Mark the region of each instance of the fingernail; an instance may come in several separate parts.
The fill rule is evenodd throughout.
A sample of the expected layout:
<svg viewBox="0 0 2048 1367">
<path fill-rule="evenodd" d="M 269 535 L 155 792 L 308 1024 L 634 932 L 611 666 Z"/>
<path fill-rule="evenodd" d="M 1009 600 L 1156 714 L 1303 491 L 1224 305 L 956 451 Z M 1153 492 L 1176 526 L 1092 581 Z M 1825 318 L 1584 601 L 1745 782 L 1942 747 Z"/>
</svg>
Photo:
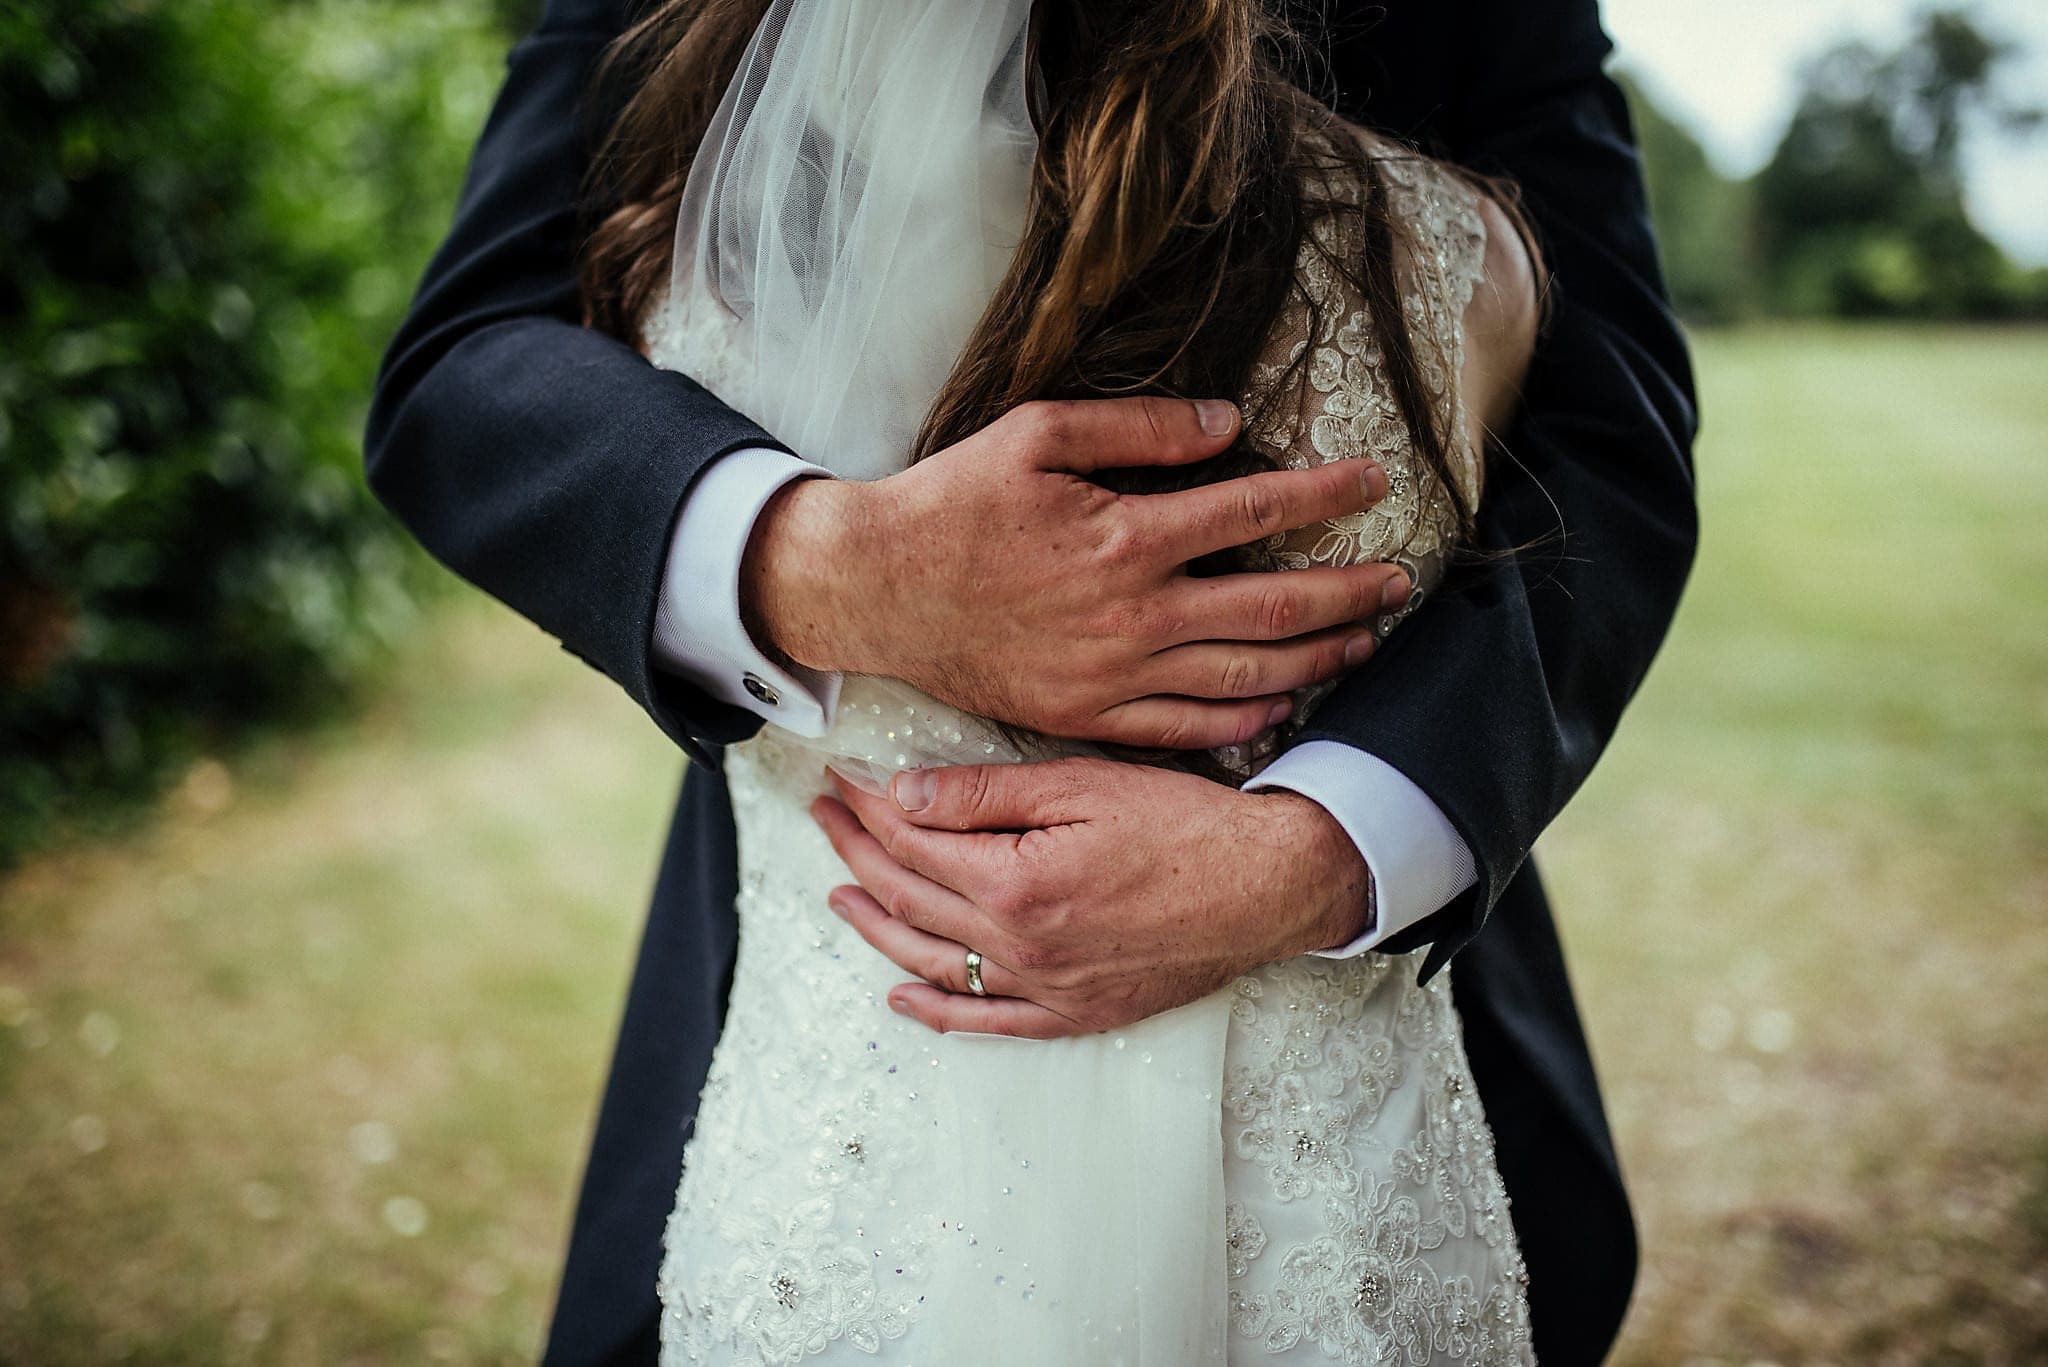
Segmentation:
<svg viewBox="0 0 2048 1367">
<path fill-rule="evenodd" d="M 1363 461 L 1359 476 L 1362 491 L 1369 500 L 1375 503 L 1385 498 L 1389 488 L 1387 476 L 1383 468 L 1375 462 Z"/>
<path fill-rule="evenodd" d="M 836 893 L 828 896 L 827 901 L 828 908 L 843 919 L 849 915 L 849 911 L 843 899 Z"/>
<path fill-rule="evenodd" d="M 1266 724 L 1268 728 L 1276 726 L 1283 722 L 1291 715 L 1292 707 L 1291 701 L 1284 699 L 1275 703 L 1269 712 Z"/>
<path fill-rule="evenodd" d="M 914 769 L 898 773 L 892 783 L 892 793 L 899 807 L 906 811 L 920 811 L 930 806 L 936 795 L 936 778 L 930 771 Z"/>
<path fill-rule="evenodd" d="M 1397 574 L 1389 579 L 1383 587 L 1381 601 L 1381 610 L 1392 610 L 1400 608 L 1409 600 L 1412 590 L 1411 582 L 1405 574 Z"/>
<path fill-rule="evenodd" d="M 1213 436 L 1227 435 L 1236 426 L 1237 410 L 1234 404 L 1219 400 L 1197 400 L 1195 404 L 1199 423 L 1206 434 Z"/>
<path fill-rule="evenodd" d="M 887 1004 L 892 1011 L 904 1016 L 908 1014 L 905 1004 L 892 994 L 886 998 Z"/>
<path fill-rule="evenodd" d="M 1372 633 L 1366 632 L 1355 636 L 1346 643 L 1343 653 L 1343 662 L 1346 667 L 1354 667 L 1366 661 L 1376 649 L 1377 639 Z"/>
</svg>

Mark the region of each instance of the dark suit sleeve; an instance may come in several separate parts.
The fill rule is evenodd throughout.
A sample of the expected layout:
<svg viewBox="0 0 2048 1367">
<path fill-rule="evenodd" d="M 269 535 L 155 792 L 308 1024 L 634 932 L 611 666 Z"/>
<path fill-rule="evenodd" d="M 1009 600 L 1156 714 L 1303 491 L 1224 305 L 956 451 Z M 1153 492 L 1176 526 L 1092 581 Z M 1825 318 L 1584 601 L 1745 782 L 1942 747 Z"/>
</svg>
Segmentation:
<svg viewBox="0 0 2048 1367">
<path fill-rule="evenodd" d="M 648 647 L 670 529 L 691 482 L 713 458 L 745 445 L 778 445 L 755 425 L 682 376 L 657 370 L 622 342 L 580 326 L 575 282 L 579 191 L 605 112 L 585 107 L 598 56 L 625 22 L 625 0 L 551 0 L 537 29 L 511 51 L 504 86 L 474 153 L 451 230 L 430 264 L 379 375 L 366 433 L 366 467 L 373 490 L 437 558 L 556 637 L 572 652 L 620 683 L 696 760 L 759 725 L 751 714 L 718 703 L 651 665 Z"/>
<path fill-rule="evenodd" d="M 1303 735 L 1348 743 L 1384 758 L 1430 795 L 1474 851 L 1477 886 L 1386 946 L 1401 951 L 1431 941 L 1430 973 L 1473 937 L 1542 832 L 1590 772 L 1667 631 L 1694 555 L 1697 520 L 1690 454 L 1696 419 L 1688 355 L 1661 284 L 1628 112 L 1601 65 L 1610 48 L 1591 0 L 1483 5 L 1485 41 L 1461 45 L 1467 65 L 1435 122 L 1446 151 L 1463 164 L 1517 181 L 1553 272 L 1551 314 L 1528 379 L 1523 411 L 1491 466 L 1479 523 L 1482 549 L 1513 554 L 1512 562 L 1467 571 L 1421 608 L 1366 668 L 1330 695 Z"/>
</svg>

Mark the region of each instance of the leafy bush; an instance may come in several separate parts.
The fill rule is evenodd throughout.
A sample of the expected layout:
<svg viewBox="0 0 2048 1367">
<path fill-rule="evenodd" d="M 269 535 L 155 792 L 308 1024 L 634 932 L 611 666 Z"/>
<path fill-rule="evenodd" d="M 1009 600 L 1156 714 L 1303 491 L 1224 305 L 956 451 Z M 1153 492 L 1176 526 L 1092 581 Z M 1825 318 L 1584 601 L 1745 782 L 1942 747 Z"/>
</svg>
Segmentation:
<svg viewBox="0 0 2048 1367">
<path fill-rule="evenodd" d="M 496 80 L 503 44 L 492 3 L 423 6 L 383 0 L 319 0 L 286 6 L 243 0 L 21 0 L 0 10 L 0 235 L 10 246 L 0 290 L 0 864 L 21 851 L 53 817 L 110 794 L 146 792 L 169 765 L 262 719 L 308 714 L 342 697 L 408 618 L 418 563 L 358 478 L 361 416 L 378 356 L 440 231 Z"/>
<path fill-rule="evenodd" d="M 1665 112 L 1639 84 L 1624 75 L 1621 82 L 1628 97 L 1643 161 L 1648 198 L 1669 294 L 1679 313 L 1698 322 L 1727 323 L 1755 314 L 1763 303 L 1758 285 L 1759 255 L 1755 240 L 1753 190 L 1748 182 L 1731 180 L 1718 172 L 1693 134 Z"/>
</svg>

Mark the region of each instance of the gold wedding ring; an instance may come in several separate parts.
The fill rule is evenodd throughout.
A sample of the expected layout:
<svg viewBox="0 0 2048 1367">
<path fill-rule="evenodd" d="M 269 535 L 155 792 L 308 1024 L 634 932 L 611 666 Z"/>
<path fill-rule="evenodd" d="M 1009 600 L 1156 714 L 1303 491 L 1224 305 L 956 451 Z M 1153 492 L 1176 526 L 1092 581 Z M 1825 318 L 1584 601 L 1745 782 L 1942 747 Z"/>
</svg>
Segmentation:
<svg viewBox="0 0 2048 1367">
<path fill-rule="evenodd" d="M 978 951 L 968 949 L 966 953 L 966 978 L 969 991 L 977 996 L 987 996 L 982 977 L 982 957 Z"/>
</svg>

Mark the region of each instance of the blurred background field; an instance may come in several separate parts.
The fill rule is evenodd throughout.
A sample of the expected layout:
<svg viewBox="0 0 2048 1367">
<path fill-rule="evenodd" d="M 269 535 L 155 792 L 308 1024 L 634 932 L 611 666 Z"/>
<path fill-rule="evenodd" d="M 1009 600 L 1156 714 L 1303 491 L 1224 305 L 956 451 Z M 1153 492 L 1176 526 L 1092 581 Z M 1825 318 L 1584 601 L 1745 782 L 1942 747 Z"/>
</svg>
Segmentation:
<svg viewBox="0 0 2048 1367">
<path fill-rule="evenodd" d="M 198 1 L 183 6 L 29 3 L 0 15 L 6 222 L 22 247 L 0 284 L 0 1361 L 4 1363 L 517 1361 L 536 1350 L 679 757 L 618 693 L 530 628 L 427 571 L 359 488 L 354 443 L 371 364 L 440 225 L 523 5 Z M 1831 58 L 1806 87 L 1813 194 L 1715 169 L 1680 124 L 1643 112 L 1672 273 L 1701 331 L 1703 557 L 1671 643 L 1605 762 L 1542 849 L 1643 1226 L 1645 1271 L 1618 1357 L 1625 1362 L 2021 1363 L 2048 1359 L 2048 657 L 2048 347 L 2042 275 L 1977 232 L 1929 104 L 1904 127 L 1868 116 L 1932 59 L 1931 24 L 1918 43 Z M 1985 60 L 1951 67 L 1956 139 L 1982 124 L 2024 131 L 2029 111 Z"/>
</svg>

